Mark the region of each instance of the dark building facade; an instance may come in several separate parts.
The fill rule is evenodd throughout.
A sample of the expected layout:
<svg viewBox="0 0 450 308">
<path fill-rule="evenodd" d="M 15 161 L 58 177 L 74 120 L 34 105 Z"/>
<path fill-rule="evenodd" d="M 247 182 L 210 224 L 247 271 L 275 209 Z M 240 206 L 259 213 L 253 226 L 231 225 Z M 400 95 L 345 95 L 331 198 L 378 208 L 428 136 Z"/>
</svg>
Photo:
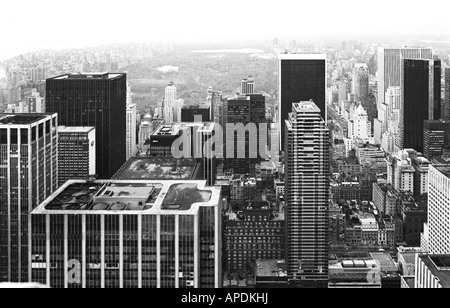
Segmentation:
<svg viewBox="0 0 450 308">
<path fill-rule="evenodd" d="M 446 67 L 448 68 L 445 68 L 445 94 L 444 105 L 442 109 L 443 111 L 442 117 L 445 121 L 446 120 L 450 121 L 450 67 Z"/>
<path fill-rule="evenodd" d="M 441 118 L 441 60 L 404 59 L 402 65 L 402 95 L 400 121 L 400 137 L 398 146 L 401 148 L 411 148 L 423 153 L 424 120 L 437 120 Z"/>
<path fill-rule="evenodd" d="M 450 121 L 436 120 L 428 121 L 430 120 L 424 122 L 424 153 L 425 157 L 431 160 L 435 156 L 439 156 L 443 154 L 444 146 L 450 146 Z"/>
<path fill-rule="evenodd" d="M 245 271 L 254 264 L 256 260 L 260 260 L 282 259 L 285 253 L 285 222 L 283 218 L 275 216 L 272 210 L 268 209 L 252 209 L 250 210 L 244 210 L 242 215 L 238 215 L 235 219 L 230 219 L 225 222 L 224 246 L 226 266 L 226 270 L 231 273 L 237 273 Z"/>
<path fill-rule="evenodd" d="M 58 113 L 59 124 L 67 126 L 92 126 L 96 128 L 96 166 L 98 178 L 107 179 L 112 177 L 126 161 L 126 96 L 127 90 L 126 74 L 70 74 L 48 79 L 46 85 L 46 111 Z"/>
<path fill-rule="evenodd" d="M 313 100 L 317 106 L 321 111 L 321 116 L 325 121 L 327 120 L 326 113 L 326 81 L 327 77 L 326 64 L 326 55 L 322 54 L 281 54 L 279 57 L 279 100 L 280 104 L 279 109 L 280 119 L 281 145 L 281 149 L 284 149 L 284 142 L 285 132 L 284 121 L 288 119 L 288 115 L 292 110 L 292 103 L 296 102 Z"/>
<path fill-rule="evenodd" d="M 208 108 L 197 106 L 186 106 L 181 109 L 181 122 L 210 122 L 211 120 L 211 115 L 210 108 Z M 201 116 L 201 120 L 196 119 Z"/>
</svg>

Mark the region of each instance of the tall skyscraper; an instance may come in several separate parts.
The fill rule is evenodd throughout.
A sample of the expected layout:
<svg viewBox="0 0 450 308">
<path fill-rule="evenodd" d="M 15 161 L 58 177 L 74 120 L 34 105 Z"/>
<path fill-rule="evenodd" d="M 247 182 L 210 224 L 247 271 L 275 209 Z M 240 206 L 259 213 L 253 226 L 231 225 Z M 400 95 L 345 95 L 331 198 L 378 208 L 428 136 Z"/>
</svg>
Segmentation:
<svg viewBox="0 0 450 308">
<path fill-rule="evenodd" d="M 126 74 L 118 74 L 100 73 L 98 74 L 70 74 L 48 79 L 46 83 L 46 112 L 57 112 L 60 125 L 69 126 L 92 126 L 96 128 L 96 166 L 98 177 L 102 179 L 110 179 L 126 161 L 126 107 L 127 97 Z"/>
<path fill-rule="evenodd" d="M 127 153 L 126 158 L 127 160 L 132 157 L 136 155 L 137 151 L 137 132 L 136 128 L 137 124 L 137 105 L 135 104 L 128 104 L 127 107 L 126 131 L 126 141 Z"/>
<path fill-rule="evenodd" d="M 439 120 L 441 116 L 441 60 L 404 59 L 402 63 L 402 89 L 400 119 L 400 137 L 397 145 L 400 149 L 407 148 L 411 148 L 423 153 L 423 142 L 424 120 Z"/>
<path fill-rule="evenodd" d="M 442 109 L 442 117 L 445 121 L 446 120 L 450 121 L 450 67 L 446 67 L 445 70 L 445 91 L 444 93 L 445 97 L 444 101 L 444 105 Z"/>
<path fill-rule="evenodd" d="M 360 101 L 364 99 L 368 96 L 369 92 L 369 69 L 366 63 L 358 63 L 354 65 L 353 73 L 352 90 L 352 91 L 355 95 L 355 100 Z"/>
<path fill-rule="evenodd" d="M 69 181 L 32 212 L 32 248 L 27 252 L 32 260 L 31 264 L 33 281 L 49 285 L 56 288 L 220 288 L 222 284 L 222 235 L 222 202 L 220 187 L 207 187 L 205 181 L 158 180 L 128 180 L 100 181 L 93 182 L 79 181 Z"/>
<path fill-rule="evenodd" d="M 30 282 L 31 269 L 29 261 L 29 251 L 31 238 L 29 213 L 57 189 L 57 165 L 58 161 L 57 152 L 57 114 L 20 114 L 14 115 L 0 114 L 0 155 L 2 162 L 0 166 L 0 282 Z"/>
<path fill-rule="evenodd" d="M 252 94 L 254 93 L 254 81 L 252 76 L 249 76 L 249 77 L 242 80 L 241 83 L 241 95 Z"/>
<path fill-rule="evenodd" d="M 96 174 L 96 136 L 95 127 L 72 127 L 60 126 L 58 129 L 58 187 L 62 185 L 69 180 L 85 180 L 90 176 Z"/>
<path fill-rule="evenodd" d="M 429 252 L 433 254 L 450 254 L 450 233 L 448 229 L 450 225 L 450 215 L 448 214 L 450 211 L 450 168 L 446 167 L 432 166 L 429 167 L 429 180 L 428 203 L 428 217 L 429 235 L 428 239 L 429 243 Z"/>
<path fill-rule="evenodd" d="M 329 131 L 321 115 L 321 111 L 313 101 L 293 103 L 289 119 L 285 121 L 286 129 L 286 201 L 287 263 L 288 279 L 301 286 L 310 287 L 326 287 L 328 283 L 329 212 L 328 211 L 329 202 L 330 172 L 329 149 Z"/>
<path fill-rule="evenodd" d="M 395 48 L 390 48 L 378 47 L 378 97 L 377 106 L 383 102 L 384 102 L 385 94 L 388 88 L 394 86 L 401 86 L 401 79 L 402 71 L 401 73 L 402 61 L 404 59 L 433 59 L 433 52 L 432 48 L 411 48 L 407 47 Z"/>
<path fill-rule="evenodd" d="M 327 85 L 327 67 L 325 54 L 279 54 L 279 61 L 279 130 L 281 134 L 281 149 L 284 149 L 285 130 L 284 121 L 288 119 L 288 115 L 292 110 L 292 103 L 295 102 L 313 100 L 321 111 L 321 116 L 326 122 L 327 118 L 326 93 Z"/>
<path fill-rule="evenodd" d="M 181 109 L 184 105 L 184 101 L 177 98 L 177 89 L 176 85 L 171 81 L 165 89 L 164 112 L 164 118 L 167 124 L 181 121 Z"/>
</svg>

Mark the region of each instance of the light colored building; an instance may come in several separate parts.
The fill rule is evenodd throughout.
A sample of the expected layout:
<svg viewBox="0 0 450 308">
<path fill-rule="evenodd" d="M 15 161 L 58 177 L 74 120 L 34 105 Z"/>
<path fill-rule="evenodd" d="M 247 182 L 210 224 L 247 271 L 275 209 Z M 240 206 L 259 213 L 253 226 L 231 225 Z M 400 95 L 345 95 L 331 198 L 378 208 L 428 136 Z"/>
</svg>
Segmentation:
<svg viewBox="0 0 450 308">
<path fill-rule="evenodd" d="M 165 88 L 164 111 L 164 116 L 165 122 L 169 124 L 172 123 L 181 121 L 181 110 L 184 105 L 184 100 L 177 98 L 177 86 L 172 82 Z"/>
<path fill-rule="evenodd" d="M 132 103 L 127 105 L 127 156 L 127 160 L 136 155 L 137 151 L 137 134 L 136 130 L 137 122 L 137 105 Z"/>
<path fill-rule="evenodd" d="M 57 131 L 58 127 L 57 114 L 0 114 L 0 157 L 2 162 L 0 168 L 0 281 L 17 282 L 28 282 L 32 279 L 28 252 L 31 246 L 29 245 L 32 233 L 29 228 L 29 213 L 41 202 L 57 189 L 58 177 L 58 144 Z"/>
<path fill-rule="evenodd" d="M 388 169 L 388 179 L 396 190 L 403 191 L 409 191 L 414 193 L 414 184 L 415 170 L 412 161 L 407 150 L 403 150 L 394 155 L 390 155 L 386 158 Z"/>
<path fill-rule="evenodd" d="M 401 87 L 401 69 L 402 59 L 433 59 L 433 52 L 432 48 L 411 48 L 407 47 L 395 48 L 378 47 L 378 97 L 377 104 L 383 103 L 385 99 L 385 94 L 388 88 L 394 86 Z"/>
<path fill-rule="evenodd" d="M 287 264 L 288 278 L 302 285 L 315 286 L 320 286 L 328 284 L 328 257 L 329 237 L 328 233 L 329 219 L 329 195 L 330 179 L 329 174 L 330 170 L 329 151 L 329 131 L 321 115 L 321 111 L 313 101 L 306 101 L 292 104 L 292 111 L 289 115 L 289 120 L 285 120 L 287 149 L 286 156 L 286 190 L 287 258 Z"/>
<path fill-rule="evenodd" d="M 138 147 L 140 152 L 145 152 L 146 147 L 146 143 L 149 139 L 153 131 L 152 119 L 150 115 L 146 115 L 142 121 L 141 120 L 139 131 L 139 138 Z"/>
<path fill-rule="evenodd" d="M 450 168 L 434 166 L 430 166 L 429 168 L 428 215 L 429 237 L 429 252 L 433 254 L 450 254 L 450 234 L 449 230 L 450 222 Z"/>
<path fill-rule="evenodd" d="M 371 123 L 368 119 L 368 116 L 366 110 L 360 104 L 353 113 L 352 119 L 348 121 L 348 138 L 357 139 L 357 138 L 365 140 L 372 137 L 371 128 Z"/>
<path fill-rule="evenodd" d="M 85 180 L 90 176 L 94 176 L 96 173 L 96 131 L 95 127 L 74 127 L 60 126 L 58 129 L 58 186 L 62 185 L 69 180 Z"/>
<path fill-rule="evenodd" d="M 28 252 L 32 274 L 29 280 L 58 288 L 218 288 L 222 287 L 221 242 L 222 227 L 221 223 L 222 203 L 220 187 L 206 187 L 206 181 L 181 181 L 169 180 L 147 181 L 117 180 L 113 182 L 104 180 L 91 182 L 81 181 L 69 181 L 37 207 L 31 214 L 31 226 L 35 231 L 31 237 L 32 247 Z M 56 270 L 65 268 L 73 270 Z"/>
<path fill-rule="evenodd" d="M 434 288 L 450 288 L 450 254 L 416 254 L 415 284 L 415 288 L 423 288 L 427 289 Z"/>
<path fill-rule="evenodd" d="M 334 264 L 330 264 L 329 269 L 329 281 L 328 288 L 381 288 L 381 269 L 375 260 L 344 260 Z"/>
</svg>

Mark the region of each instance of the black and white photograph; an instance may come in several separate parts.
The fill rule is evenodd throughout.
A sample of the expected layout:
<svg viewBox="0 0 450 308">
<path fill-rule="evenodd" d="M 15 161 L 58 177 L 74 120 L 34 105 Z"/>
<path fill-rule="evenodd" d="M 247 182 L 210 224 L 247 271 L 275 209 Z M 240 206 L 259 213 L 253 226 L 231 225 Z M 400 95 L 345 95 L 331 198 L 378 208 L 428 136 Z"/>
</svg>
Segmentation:
<svg viewBox="0 0 450 308">
<path fill-rule="evenodd" d="M 0 289 L 163 289 L 149 292 L 178 307 L 187 304 L 210 306 L 241 304 L 273 305 L 300 295 L 301 289 L 351 289 L 450 288 L 450 4 L 447 0 L 423 1 L 291 0 L 189 0 L 156 1 L 134 0 L 21 1 L 5 0 L 0 5 L 0 192 Z"/>
</svg>

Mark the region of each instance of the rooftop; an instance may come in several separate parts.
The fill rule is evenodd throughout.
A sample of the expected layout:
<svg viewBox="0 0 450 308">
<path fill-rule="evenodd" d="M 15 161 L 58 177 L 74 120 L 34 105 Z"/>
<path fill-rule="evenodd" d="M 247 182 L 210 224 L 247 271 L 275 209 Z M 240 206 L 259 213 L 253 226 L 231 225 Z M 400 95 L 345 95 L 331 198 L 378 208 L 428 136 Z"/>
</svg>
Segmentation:
<svg viewBox="0 0 450 308">
<path fill-rule="evenodd" d="M 311 100 L 312 101 L 302 101 L 297 103 L 293 103 L 293 108 L 298 112 L 321 112 L 320 108 Z"/>
<path fill-rule="evenodd" d="M 286 264 L 284 260 L 257 260 L 256 263 L 256 276 L 259 277 L 287 277 Z"/>
<path fill-rule="evenodd" d="M 402 278 L 406 283 L 410 289 L 416 288 L 415 287 L 415 276 L 402 276 Z"/>
<path fill-rule="evenodd" d="M 115 78 L 123 76 L 123 74 L 102 72 L 103 73 L 96 73 L 80 74 L 82 73 L 67 74 L 50 78 L 48 79 L 51 80 L 65 80 L 70 79 L 74 80 L 81 79 L 89 79 L 87 80 L 96 79 L 104 79 L 102 80 L 111 79 L 115 79 Z"/>
<path fill-rule="evenodd" d="M 143 158 L 135 157 L 129 159 L 124 165 L 116 174 L 114 178 L 122 180 L 142 180 L 146 179 L 151 180 L 188 180 L 196 178 L 196 172 L 198 164 L 195 160 L 185 159 L 177 160 L 173 158 Z"/>
<path fill-rule="evenodd" d="M 27 125 L 32 124 L 41 120 L 45 119 L 48 115 L 44 114 L 1 114 L 0 117 L 0 126 L 1 124 L 20 125 Z"/>
<path fill-rule="evenodd" d="M 379 262 L 382 271 L 386 272 L 396 272 L 398 271 L 398 267 L 397 267 L 389 253 L 383 252 L 372 252 L 374 253 L 370 253 L 370 254 L 375 260 Z"/>
<path fill-rule="evenodd" d="M 164 136 L 166 135 L 171 136 L 175 136 L 179 135 L 182 130 L 188 128 L 193 128 L 197 127 L 199 130 L 199 132 L 212 132 L 214 129 L 214 123 L 209 123 L 193 122 L 191 123 L 177 123 L 165 125 L 162 125 L 151 135 L 156 136 Z"/>
<path fill-rule="evenodd" d="M 66 183 L 34 210 L 31 214 L 71 214 L 75 215 L 84 214 L 137 214 L 142 213 L 147 215 L 168 214 L 197 214 L 200 206 L 215 206 L 219 204 L 221 192 L 220 187 L 206 187 L 206 181 L 149 181 L 101 180 L 92 182 L 73 180 Z"/>
<path fill-rule="evenodd" d="M 95 130 L 95 127 L 73 127 L 63 126 L 59 126 L 58 129 L 58 133 L 87 133 L 93 131 L 91 130 Z"/>
<path fill-rule="evenodd" d="M 450 167 L 444 166 L 435 166 L 436 169 L 447 177 L 450 178 Z"/>
<path fill-rule="evenodd" d="M 438 278 L 443 288 L 450 288 L 450 255 L 448 254 L 446 255 L 419 255 L 419 257 L 422 261 L 436 278 Z"/>
</svg>

